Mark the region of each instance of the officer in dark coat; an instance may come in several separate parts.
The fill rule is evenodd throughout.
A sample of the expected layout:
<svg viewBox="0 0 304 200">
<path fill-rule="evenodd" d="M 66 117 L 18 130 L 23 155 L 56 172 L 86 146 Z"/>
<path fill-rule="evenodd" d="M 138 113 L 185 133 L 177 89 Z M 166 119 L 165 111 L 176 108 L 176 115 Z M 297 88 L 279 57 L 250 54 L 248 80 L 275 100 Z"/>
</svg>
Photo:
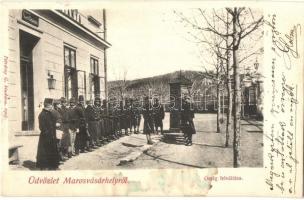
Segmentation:
<svg viewBox="0 0 304 200">
<path fill-rule="evenodd" d="M 60 150 L 62 153 L 64 157 L 69 157 L 67 156 L 71 155 L 71 141 L 69 131 L 69 125 L 68 110 L 66 98 L 62 97 L 60 99 L 60 105 L 58 111 L 60 113 L 62 121 L 61 128 L 61 129 L 63 132 L 62 138 L 60 142 L 61 150 Z"/>
<path fill-rule="evenodd" d="M 74 156 L 78 154 L 79 154 L 79 138 L 77 135 L 78 135 L 79 131 L 79 124 L 80 118 L 78 110 L 76 106 L 76 100 L 75 98 L 71 98 L 70 101 L 70 106 L 68 111 L 69 125 L 69 130 L 71 142 L 72 155 Z M 76 141 L 76 136 L 77 136 L 77 140 Z"/>
<path fill-rule="evenodd" d="M 155 98 L 155 101 L 153 105 L 153 116 L 155 128 L 157 133 L 158 133 L 158 127 L 160 127 L 161 133 L 162 135 L 163 133 L 163 120 L 165 116 L 164 108 L 162 104 L 160 104 L 158 98 Z"/>
<path fill-rule="evenodd" d="M 149 101 L 149 99 L 150 98 L 146 97 L 144 99 L 144 104 L 142 112 L 144 120 L 144 131 L 143 129 L 144 134 L 146 134 L 147 139 L 147 143 L 149 144 L 153 144 L 151 137 L 151 133 L 155 132 L 154 131 L 153 122 L 153 116 L 152 107 Z"/>
<path fill-rule="evenodd" d="M 100 119 L 101 125 L 101 131 L 102 137 L 102 141 L 105 142 L 109 141 L 109 132 L 108 128 L 109 124 L 108 119 L 108 114 L 107 101 L 104 99 L 102 102 L 100 113 L 101 121 Z"/>
<path fill-rule="evenodd" d="M 129 99 L 125 99 L 125 105 L 123 111 L 124 112 L 125 130 L 127 131 L 127 135 L 129 135 L 128 132 L 129 130 L 131 135 L 132 130 L 131 132 L 131 112 L 130 103 Z"/>
<path fill-rule="evenodd" d="M 126 113 L 125 108 L 123 105 L 123 101 L 120 101 L 119 111 L 120 113 L 119 118 L 120 116 L 120 128 L 121 130 L 124 129 L 124 133 L 125 135 L 129 135 L 128 132 L 128 126 Z"/>
<path fill-rule="evenodd" d="M 56 118 L 52 113 L 52 107 L 53 99 L 46 98 L 44 101 L 44 107 L 40 114 L 39 115 L 38 120 L 39 118 L 39 128 L 41 132 L 39 138 L 37 154 L 36 159 L 37 159 L 36 166 L 38 168 L 41 170 L 54 170 L 58 169 L 59 163 L 59 154 L 57 146 L 56 131 Z"/>
<path fill-rule="evenodd" d="M 119 120 L 117 111 L 116 106 L 118 105 L 115 105 L 115 102 L 111 102 L 111 104 L 110 104 L 111 106 L 109 106 L 111 114 L 112 120 L 112 124 L 113 134 L 112 132 L 114 139 L 118 139 L 120 136 L 118 127 L 119 123 L 118 122 Z"/>
<path fill-rule="evenodd" d="M 183 131 L 185 139 L 185 145 L 187 146 L 191 146 L 192 144 L 192 135 L 196 133 L 195 128 L 193 121 L 194 116 L 194 112 L 195 111 L 191 110 L 190 102 L 190 98 L 186 96 L 182 101 L 181 118 L 181 130 Z"/>
<path fill-rule="evenodd" d="M 141 107 L 138 101 L 136 101 L 136 103 L 134 107 L 135 123 L 135 133 L 139 133 L 139 128 L 141 120 Z"/>
<path fill-rule="evenodd" d="M 119 106 L 115 104 L 116 105 L 112 105 L 112 111 L 113 109 L 112 113 L 114 120 L 114 126 L 113 124 L 114 128 L 115 136 L 117 138 L 121 137 L 120 121 L 120 116 L 119 118 L 120 113 L 119 110 Z"/>
<path fill-rule="evenodd" d="M 63 154 L 62 149 L 62 134 L 58 135 L 63 132 L 62 125 L 63 125 L 62 120 L 62 116 L 60 112 L 61 110 L 61 103 L 59 99 L 54 99 L 54 100 L 53 104 L 54 108 L 52 111 L 52 112 L 56 119 L 56 137 L 58 131 L 57 144 L 57 145 L 60 157 L 60 161 L 65 161 L 66 159 Z M 58 137 L 61 135 L 61 136 L 59 139 Z"/>
<path fill-rule="evenodd" d="M 101 124 L 101 100 L 99 96 L 96 96 L 95 99 L 93 108 L 94 110 L 94 115 L 97 121 L 96 128 L 96 145 L 100 147 L 101 145 L 102 147 L 102 138 L 103 140 L 102 136 L 103 136 Z"/>
<path fill-rule="evenodd" d="M 130 132 L 132 132 L 132 128 L 135 134 L 136 132 L 136 108 L 134 104 L 134 100 L 132 99 L 130 99 L 129 113 L 130 117 Z"/>
<path fill-rule="evenodd" d="M 116 127 L 118 135 L 120 138 L 122 135 L 122 129 L 121 120 L 122 122 L 121 117 L 121 111 L 119 101 L 118 103 L 115 107 L 115 111 L 114 109 L 116 120 L 116 126 L 118 127 Z"/>
<path fill-rule="evenodd" d="M 85 110 L 85 114 L 87 119 L 88 125 L 88 131 L 90 135 L 90 144 L 91 148 L 97 148 L 97 135 L 99 119 L 99 113 L 95 111 L 97 111 L 98 110 L 94 108 L 93 104 L 93 100 L 89 100 L 88 102 L 87 100 L 87 106 Z"/>
<path fill-rule="evenodd" d="M 113 108 L 111 104 L 109 104 L 108 111 L 108 130 L 109 128 L 108 133 L 108 137 L 110 140 L 114 140 L 117 139 L 115 132 L 114 121 L 114 112 Z"/>
<path fill-rule="evenodd" d="M 85 106 L 84 99 L 83 95 L 80 95 L 78 99 L 78 103 L 76 107 L 76 111 L 79 119 L 78 124 L 79 122 L 79 131 L 76 136 L 77 145 L 76 148 L 76 152 L 78 152 L 80 150 L 81 153 L 84 153 L 86 150 L 86 144 L 89 138 L 88 139 L 87 130 L 87 124 L 85 116 Z"/>
</svg>

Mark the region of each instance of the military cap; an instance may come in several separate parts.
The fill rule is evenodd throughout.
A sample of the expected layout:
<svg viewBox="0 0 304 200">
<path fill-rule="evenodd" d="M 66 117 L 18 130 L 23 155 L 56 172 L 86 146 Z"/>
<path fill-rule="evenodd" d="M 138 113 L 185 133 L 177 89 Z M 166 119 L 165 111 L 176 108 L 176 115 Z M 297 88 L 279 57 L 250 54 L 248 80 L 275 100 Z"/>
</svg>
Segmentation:
<svg viewBox="0 0 304 200">
<path fill-rule="evenodd" d="M 83 95 L 79 95 L 78 101 L 79 100 L 80 101 L 84 101 L 84 96 Z"/>
<path fill-rule="evenodd" d="M 69 102 L 72 103 L 76 103 L 76 99 L 73 97 L 72 97 Z"/>
<path fill-rule="evenodd" d="M 51 98 L 45 98 L 44 101 L 44 106 L 48 105 L 52 105 L 54 100 Z"/>
<path fill-rule="evenodd" d="M 60 99 L 61 104 L 62 103 L 66 103 L 66 98 L 62 97 Z"/>
<path fill-rule="evenodd" d="M 54 99 L 53 104 L 55 105 L 56 103 L 56 105 L 60 104 L 61 100 L 59 99 Z"/>
</svg>

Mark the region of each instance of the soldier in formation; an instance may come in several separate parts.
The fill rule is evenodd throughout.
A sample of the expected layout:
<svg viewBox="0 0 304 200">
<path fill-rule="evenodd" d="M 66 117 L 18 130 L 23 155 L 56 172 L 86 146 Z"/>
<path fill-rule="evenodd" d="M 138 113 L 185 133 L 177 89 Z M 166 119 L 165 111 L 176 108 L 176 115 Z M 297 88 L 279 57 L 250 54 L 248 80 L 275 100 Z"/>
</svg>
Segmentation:
<svg viewBox="0 0 304 200">
<path fill-rule="evenodd" d="M 85 114 L 85 109 L 84 96 L 82 95 L 80 95 L 78 101 L 78 103 L 76 107 L 76 110 L 78 118 L 79 122 L 78 120 L 79 126 L 78 124 L 79 131 L 76 136 L 76 141 L 77 147 L 76 145 L 77 153 L 79 153 L 79 151 L 82 153 L 89 150 L 87 143 L 89 140 L 89 135 L 87 129 L 88 128 L 87 121 Z"/>
<path fill-rule="evenodd" d="M 124 135 L 128 135 L 132 133 L 139 133 L 139 128 L 141 120 L 141 115 L 143 115 L 144 121 L 144 134 L 146 134 L 148 144 L 152 144 L 151 135 L 154 131 L 154 126 L 160 127 L 161 132 L 163 131 L 162 124 L 164 117 L 163 107 L 156 101 L 155 106 L 156 108 L 152 109 L 149 98 L 145 98 L 143 109 L 138 102 L 132 99 L 128 99 L 124 101 L 120 101 L 119 106 L 105 100 L 101 101 L 100 97 L 97 94 L 94 100 L 90 100 L 85 103 L 84 95 L 80 95 L 77 99 L 73 97 L 67 101 L 64 97 L 57 99 L 46 98 L 44 102 L 44 107 L 39 116 L 39 125 L 41 132 L 39 140 L 37 155 L 37 167 L 43 170 L 57 170 L 60 163 L 68 159 L 81 153 L 92 151 L 109 142 L 117 139 Z"/>
<path fill-rule="evenodd" d="M 97 138 L 98 120 L 98 114 L 94 108 L 93 101 L 94 100 L 88 100 L 87 103 L 87 105 L 85 109 L 85 114 L 87 121 L 88 132 L 89 138 L 89 147 L 90 149 L 94 149 L 97 148 L 97 143 L 96 145 Z"/>
<path fill-rule="evenodd" d="M 145 135 L 146 133 L 147 143 L 148 144 L 153 144 L 151 137 L 151 133 L 155 132 L 154 131 L 153 116 L 152 107 L 151 105 L 148 97 L 145 97 L 144 99 L 144 103 L 142 111 L 143 116 L 144 120 L 144 127 L 143 131 Z"/>
<path fill-rule="evenodd" d="M 185 141 L 185 145 L 187 146 L 191 146 L 192 144 L 192 135 L 196 133 L 195 127 L 193 121 L 194 116 L 194 112 L 195 111 L 191 110 L 190 103 L 190 97 L 186 96 L 185 96 L 182 101 L 182 107 L 183 109 L 181 111 L 181 128 L 184 134 Z"/>
<path fill-rule="evenodd" d="M 155 98 L 154 100 L 153 109 L 152 107 L 153 111 L 153 118 L 154 124 L 156 131 L 157 135 L 158 133 L 158 127 L 160 127 L 160 131 L 162 135 L 163 133 L 163 120 L 165 116 L 165 113 L 163 105 L 159 103 L 159 102 L 158 98 Z"/>
</svg>

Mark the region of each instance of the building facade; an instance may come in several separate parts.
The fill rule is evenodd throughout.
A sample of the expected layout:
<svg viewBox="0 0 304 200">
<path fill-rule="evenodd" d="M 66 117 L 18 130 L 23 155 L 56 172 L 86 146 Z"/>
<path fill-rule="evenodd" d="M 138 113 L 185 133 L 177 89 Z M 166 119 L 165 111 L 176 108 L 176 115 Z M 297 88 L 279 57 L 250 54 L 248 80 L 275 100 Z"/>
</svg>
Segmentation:
<svg viewBox="0 0 304 200">
<path fill-rule="evenodd" d="M 10 10 L 9 15 L 9 52 L 8 109 L 9 131 L 16 134 L 20 133 L 25 134 L 39 131 L 38 122 L 38 116 L 43 107 L 43 102 L 45 97 L 54 98 L 66 97 L 68 99 L 82 95 L 88 100 L 98 95 L 103 99 L 107 97 L 107 80 L 106 49 L 111 46 L 106 40 L 106 11 L 102 10 Z"/>
</svg>

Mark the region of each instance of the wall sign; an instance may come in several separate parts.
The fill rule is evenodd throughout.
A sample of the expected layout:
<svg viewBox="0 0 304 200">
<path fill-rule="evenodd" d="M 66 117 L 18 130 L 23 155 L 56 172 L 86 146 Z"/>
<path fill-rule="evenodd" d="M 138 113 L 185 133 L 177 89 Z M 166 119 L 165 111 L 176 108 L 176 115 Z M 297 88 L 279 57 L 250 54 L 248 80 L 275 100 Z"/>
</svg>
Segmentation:
<svg viewBox="0 0 304 200">
<path fill-rule="evenodd" d="M 22 20 L 23 20 L 37 27 L 39 26 L 39 17 L 33 14 L 27 10 L 23 10 L 22 13 Z"/>
</svg>

